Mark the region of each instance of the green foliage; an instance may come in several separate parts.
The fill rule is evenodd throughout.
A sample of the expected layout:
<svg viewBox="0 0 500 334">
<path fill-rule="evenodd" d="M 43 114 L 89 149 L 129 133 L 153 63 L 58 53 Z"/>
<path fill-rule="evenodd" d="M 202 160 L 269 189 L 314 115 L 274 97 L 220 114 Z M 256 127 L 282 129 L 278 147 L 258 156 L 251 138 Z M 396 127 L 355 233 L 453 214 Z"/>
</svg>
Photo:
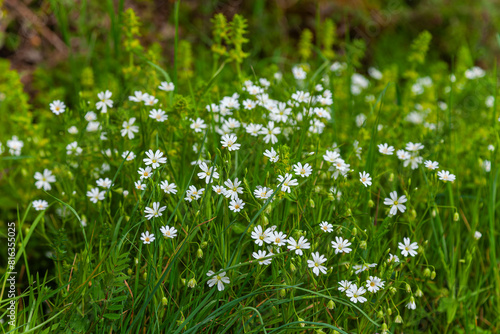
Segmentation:
<svg viewBox="0 0 500 334">
<path fill-rule="evenodd" d="M 432 36 L 428 31 L 422 31 L 412 43 L 410 47 L 410 51 L 408 55 L 408 61 L 412 64 L 414 63 L 419 64 L 423 64 L 428 51 Z"/>
<path fill-rule="evenodd" d="M 331 60 L 335 58 L 335 53 L 333 47 L 336 42 L 336 27 L 334 22 L 330 19 L 326 19 L 323 24 L 321 31 L 321 39 L 322 53 L 326 58 Z"/>
<path fill-rule="evenodd" d="M 312 32 L 308 29 L 304 29 L 301 34 L 299 44 L 298 46 L 300 58 L 302 62 L 307 62 L 311 56 L 312 54 L 313 42 L 313 36 Z"/>
</svg>

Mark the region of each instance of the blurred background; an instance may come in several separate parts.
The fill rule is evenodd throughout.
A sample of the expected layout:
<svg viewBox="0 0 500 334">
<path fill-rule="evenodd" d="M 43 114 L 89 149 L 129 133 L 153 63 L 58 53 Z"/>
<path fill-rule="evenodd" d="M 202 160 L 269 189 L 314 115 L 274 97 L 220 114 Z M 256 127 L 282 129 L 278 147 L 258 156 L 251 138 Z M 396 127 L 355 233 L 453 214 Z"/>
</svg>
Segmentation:
<svg viewBox="0 0 500 334">
<path fill-rule="evenodd" d="M 356 39 L 360 40 L 359 47 L 364 49 L 362 64 L 383 68 L 387 65 L 403 61 L 412 40 L 423 30 L 428 30 L 433 36 L 428 56 L 430 60 L 440 60 L 451 65 L 456 55 L 465 47 L 472 62 L 484 68 L 492 68 L 499 51 L 499 40 L 497 36 L 500 20 L 500 0 L 332 0 L 328 1 L 296 0 L 182 0 L 179 9 L 179 37 L 190 42 L 195 54 L 201 55 L 211 46 L 210 19 L 217 13 L 222 13 L 230 19 L 235 13 L 243 14 L 249 23 L 249 43 L 245 47 L 251 54 L 248 60 L 267 59 L 271 62 L 277 59 L 297 59 L 297 43 L 302 31 L 306 28 L 311 30 L 317 42 L 321 33 L 320 23 L 329 18 L 335 23 L 337 56 L 341 57 L 345 50 L 343 44 Z M 107 70 L 112 70 L 112 60 L 117 58 L 117 37 L 120 33 L 119 22 L 125 9 L 133 8 L 140 20 L 140 41 L 145 48 L 160 47 L 162 58 L 159 62 L 165 67 L 172 66 L 175 30 L 173 14 L 175 1 L 156 0 L 0 0 L 0 57 L 10 61 L 10 67 L 21 72 L 21 79 L 31 97 L 44 85 L 36 85 L 39 78 L 57 85 L 76 79 L 82 74 L 76 69 L 92 66 L 103 59 L 109 59 Z"/>
</svg>

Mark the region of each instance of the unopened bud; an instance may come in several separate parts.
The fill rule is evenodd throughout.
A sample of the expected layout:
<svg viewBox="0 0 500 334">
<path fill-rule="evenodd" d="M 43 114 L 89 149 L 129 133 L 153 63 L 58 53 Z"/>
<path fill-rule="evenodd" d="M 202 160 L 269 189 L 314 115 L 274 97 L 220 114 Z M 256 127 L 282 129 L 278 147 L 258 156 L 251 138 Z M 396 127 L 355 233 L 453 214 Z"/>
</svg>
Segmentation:
<svg viewBox="0 0 500 334">
<path fill-rule="evenodd" d="M 352 214 L 352 212 L 350 208 L 348 208 L 346 212 L 346 216 L 351 216 Z"/>
<path fill-rule="evenodd" d="M 297 271 L 296 270 L 296 268 L 294 264 L 292 264 L 294 263 L 290 264 L 290 270 L 293 272 Z"/>
<path fill-rule="evenodd" d="M 352 231 L 352 235 L 355 236 L 357 235 L 357 228 L 353 228 Z"/>
<path fill-rule="evenodd" d="M 422 297 L 423 295 L 423 293 L 421 289 L 419 287 L 415 293 L 415 296 L 418 297 Z"/>
<path fill-rule="evenodd" d="M 202 258 L 203 256 L 203 252 L 201 248 L 198 248 L 197 252 L 197 256 L 198 258 Z"/>
<path fill-rule="evenodd" d="M 165 307 L 166 306 L 168 305 L 168 301 L 166 297 L 163 297 L 162 299 L 162 303 Z"/>
<path fill-rule="evenodd" d="M 433 270 L 430 276 L 431 280 L 435 280 L 434 279 L 436 276 L 436 272 L 434 271 Z"/>
<path fill-rule="evenodd" d="M 298 320 L 300 322 L 300 326 L 303 327 L 305 327 L 305 323 L 303 321 L 305 320 L 299 317 Z"/>
<path fill-rule="evenodd" d="M 389 290 L 389 291 L 391 294 L 395 294 L 397 291 L 398 290 L 394 287 L 390 287 Z"/>
<path fill-rule="evenodd" d="M 147 280 L 148 274 L 147 276 L 147 272 L 144 272 L 143 277 L 144 280 Z"/>
<path fill-rule="evenodd" d="M 186 284 L 186 279 L 184 278 L 181 279 L 181 283 L 184 287 Z"/>
<path fill-rule="evenodd" d="M 423 273 L 424 277 L 429 277 L 431 274 L 431 272 L 429 268 L 426 268 Z"/>
<path fill-rule="evenodd" d="M 393 182 L 394 178 L 394 173 L 391 173 L 389 177 L 389 182 Z"/>
<path fill-rule="evenodd" d="M 454 215 L 453 219 L 455 222 L 459 221 L 459 216 L 458 212 L 455 212 Z"/>
<path fill-rule="evenodd" d="M 286 290 L 285 289 L 281 289 L 280 291 L 280 295 L 282 298 L 286 296 Z"/>
<path fill-rule="evenodd" d="M 367 247 L 367 243 L 364 239 L 359 245 L 360 249 L 366 249 Z"/>
<path fill-rule="evenodd" d="M 133 272 L 132 269 L 129 268 L 127 271 L 127 273 L 130 277 L 131 276 Z"/>
<path fill-rule="evenodd" d="M 203 248 L 207 247 L 208 243 L 206 242 L 202 242 L 201 244 L 201 248 Z"/>
<path fill-rule="evenodd" d="M 336 306 L 334 302 L 332 301 L 334 300 L 330 300 L 327 304 L 327 308 L 330 310 L 333 310 Z"/>
<path fill-rule="evenodd" d="M 411 287 L 407 282 L 406 284 L 406 289 L 407 293 L 411 293 L 412 289 L 411 291 Z"/>
<path fill-rule="evenodd" d="M 382 310 L 381 310 L 377 312 L 377 317 L 379 318 L 383 318 L 384 316 L 384 314 Z"/>
<path fill-rule="evenodd" d="M 374 201 L 370 199 L 368 202 L 368 206 L 371 208 L 372 207 L 374 207 Z"/>
<path fill-rule="evenodd" d="M 394 321 L 396 323 L 403 323 L 403 320 L 401 316 L 399 315 L 397 315 Z"/>
<path fill-rule="evenodd" d="M 309 204 L 311 208 L 315 208 L 315 203 L 312 198 L 311 200 L 310 198 L 309 203 Z"/>
<path fill-rule="evenodd" d="M 392 309 L 390 308 L 388 308 L 387 311 L 386 311 L 389 316 L 392 315 Z"/>
<path fill-rule="evenodd" d="M 332 201 L 336 200 L 335 199 L 334 195 L 330 192 L 328 194 L 328 200 Z"/>
</svg>

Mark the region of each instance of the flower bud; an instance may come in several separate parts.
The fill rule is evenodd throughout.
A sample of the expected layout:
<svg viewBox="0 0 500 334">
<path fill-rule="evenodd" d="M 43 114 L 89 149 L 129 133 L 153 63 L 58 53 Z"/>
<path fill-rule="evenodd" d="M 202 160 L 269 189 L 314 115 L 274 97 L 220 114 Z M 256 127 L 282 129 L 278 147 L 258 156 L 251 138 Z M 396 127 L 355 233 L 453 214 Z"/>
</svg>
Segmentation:
<svg viewBox="0 0 500 334">
<path fill-rule="evenodd" d="M 384 314 L 382 310 L 379 310 L 377 313 L 377 317 L 379 318 L 383 318 L 384 316 Z"/>
<path fill-rule="evenodd" d="M 390 287 L 389 290 L 389 291 L 391 294 L 395 294 L 397 291 L 398 290 L 394 287 Z"/>
<path fill-rule="evenodd" d="M 312 198 L 311 200 L 310 198 L 309 203 L 309 204 L 311 208 L 315 208 L 315 203 Z"/>
<path fill-rule="evenodd" d="M 282 298 L 286 296 L 286 290 L 285 289 L 281 289 L 280 291 L 280 295 Z"/>
<path fill-rule="evenodd" d="M 371 208 L 372 207 L 374 207 L 374 201 L 370 199 L 368 202 L 368 206 Z"/>
<path fill-rule="evenodd" d="M 386 311 L 389 316 L 392 315 L 392 309 L 390 308 L 388 308 L 387 311 Z"/>
<path fill-rule="evenodd" d="M 386 323 L 384 322 L 381 327 L 381 330 L 383 334 L 387 333 L 388 331 L 388 327 Z"/>
<path fill-rule="evenodd" d="M 162 303 L 165 307 L 166 306 L 168 305 L 168 301 L 166 297 L 163 297 L 162 299 Z"/>
<path fill-rule="evenodd" d="M 181 283 L 184 287 L 186 284 L 186 279 L 184 278 L 181 279 Z"/>
<path fill-rule="evenodd" d="M 426 268 L 423 273 L 424 277 L 429 277 L 431 274 L 431 272 L 429 268 Z"/>
<path fill-rule="evenodd" d="M 298 320 L 300 322 L 300 326 L 303 327 L 305 327 L 305 323 L 302 322 L 305 320 L 299 317 Z"/>
<path fill-rule="evenodd" d="M 393 182 L 394 178 L 394 173 L 391 173 L 389 177 L 389 182 Z"/>
<path fill-rule="evenodd" d="M 406 284 L 406 289 L 407 293 L 411 293 L 412 289 L 411 291 L 411 287 L 407 282 Z"/>
<path fill-rule="evenodd" d="M 208 243 L 206 242 L 202 242 L 201 244 L 201 248 L 203 248 L 207 247 Z"/>
<path fill-rule="evenodd" d="M 297 271 L 296 270 L 296 268 L 294 264 L 292 262 L 290 265 L 290 270 L 293 272 Z"/>
<path fill-rule="evenodd" d="M 133 273 L 132 268 L 131 270 L 130 267 L 127 271 L 127 273 L 130 277 Z"/>
<path fill-rule="evenodd" d="M 144 272 L 143 277 L 144 280 L 147 280 L 148 274 L 147 276 L 147 272 Z"/>
<path fill-rule="evenodd" d="M 355 236 L 357 235 L 357 228 L 354 227 L 352 230 L 352 235 Z"/>
<path fill-rule="evenodd" d="M 196 280 L 193 278 L 191 278 L 188 282 L 188 287 L 190 288 L 194 288 L 197 284 Z"/>
<path fill-rule="evenodd" d="M 455 222 L 459 221 L 459 216 L 458 212 L 455 212 L 453 218 L 453 219 Z"/>
<path fill-rule="evenodd" d="M 203 252 L 201 248 L 198 248 L 197 252 L 197 256 L 198 258 L 202 258 L 203 256 Z"/>
<path fill-rule="evenodd" d="M 398 314 L 395 319 L 394 322 L 397 323 L 403 323 L 403 321 L 402 317 Z"/>
<path fill-rule="evenodd" d="M 433 270 L 430 277 L 432 281 L 436 276 L 436 272 L 434 271 Z"/>
<path fill-rule="evenodd" d="M 336 306 L 334 302 L 332 301 L 334 300 L 330 300 L 327 304 L 327 308 L 330 310 L 333 310 Z"/>
<path fill-rule="evenodd" d="M 367 243 L 364 239 L 359 245 L 360 249 L 366 249 L 367 247 Z"/>
<path fill-rule="evenodd" d="M 334 195 L 330 192 L 328 194 L 328 200 L 332 201 L 336 200 L 335 199 Z"/>
<path fill-rule="evenodd" d="M 261 219 L 262 223 L 262 224 L 264 227 L 268 225 L 269 223 L 269 221 L 266 215 L 262 215 Z"/>
<path fill-rule="evenodd" d="M 346 212 L 346 216 L 351 216 L 352 214 L 352 212 L 350 208 L 348 208 Z"/>
<path fill-rule="evenodd" d="M 415 296 L 418 297 L 422 297 L 423 295 L 423 293 L 421 289 L 419 287 L 415 293 Z"/>
</svg>

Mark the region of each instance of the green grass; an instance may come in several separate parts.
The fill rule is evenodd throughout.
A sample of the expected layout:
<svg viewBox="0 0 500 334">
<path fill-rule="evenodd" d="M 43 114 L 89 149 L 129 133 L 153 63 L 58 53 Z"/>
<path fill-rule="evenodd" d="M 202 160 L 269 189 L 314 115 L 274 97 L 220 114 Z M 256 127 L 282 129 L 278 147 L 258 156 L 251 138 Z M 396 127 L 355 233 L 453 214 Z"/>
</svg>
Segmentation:
<svg viewBox="0 0 500 334">
<path fill-rule="evenodd" d="M 214 31 L 227 52 L 215 53 L 204 45 L 189 45 L 182 37 L 182 3 L 176 1 L 172 17 L 175 32 L 172 67 L 164 58 L 160 47 L 139 44 L 135 13 L 124 10 L 124 2 L 105 2 L 100 9 L 111 21 L 107 40 L 92 37 L 84 21 L 78 21 L 79 30 L 73 31 L 69 19 L 75 9 L 53 0 L 52 4 L 64 42 L 80 34 L 88 37 L 89 54 L 72 54 L 66 65 L 71 80 L 58 81 L 55 73 L 48 84 L 38 83 L 48 94 L 29 99 L 20 83 L 19 74 L 0 62 L 0 92 L 9 92 L 0 103 L 1 126 L 0 235 L 7 239 L 7 222 L 16 221 L 17 319 L 14 328 L 2 323 L 2 333 L 252 333 L 312 332 L 337 333 L 405 332 L 494 333 L 500 329 L 500 276 L 498 268 L 497 196 L 499 172 L 496 153 L 500 145 L 496 107 L 484 104 L 497 85 L 496 69 L 472 80 L 464 75 L 471 68 L 470 59 L 459 52 L 452 67 L 427 58 L 427 44 L 411 48 L 406 59 L 381 69 L 381 79 L 370 77 L 361 61 L 364 57 L 363 44 L 347 35 L 335 44 L 335 58 L 328 58 L 319 39 L 296 54 L 312 54 L 304 64 L 293 54 L 286 60 L 277 48 L 275 57 L 261 59 L 255 54 L 266 42 L 245 43 L 245 22 L 226 24 L 232 32 Z M 291 105 L 287 121 L 274 121 L 281 129 L 276 143 L 266 142 L 264 135 L 252 136 L 242 126 L 224 130 L 222 118 L 267 126 L 272 112 L 261 104 L 248 111 L 244 101 L 263 99 L 244 89 L 247 79 L 263 89 L 270 99 L 287 103 L 298 90 L 316 96 L 330 90 L 332 104 L 309 100 Z M 296 240 L 304 236 L 311 245 L 301 256 L 283 246 L 274 246 L 269 265 L 260 265 L 252 253 L 268 248 L 256 244 L 250 235 L 256 226 L 273 227 Z M 368 277 L 377 276 L 386 284 L 375 293 L 365 291 L 366 302 L 353 302 L 338 286 L 343 279 L 365 287 Z M 144 190 L 135 188 L 147 151 L 159 149 L 168 160 L 153 170 Z M 231 200 L 214 192 L 211 187 L 239 178 L 244 209 L 234 213 L 230 208 Z M 425 147 L 410 155 L 423 159 L 414 169 L 395 154 L 409 142 L 422 143 Z M 394 191 L 408 199 L 405 211 L 391 216 L 384 200 Z M 228 115 L 208 110 L 236 92 L 241 106 Z M 50 169 L 57 179 L 48 191 L 35 187 L 34 173 Z M 7 319 L 8 272 L 1 268 L 0 319 Z M 350 170 L 344 177 L 323 155 L 336 148 Z M 314 251 L 326 256 L 326 274 L 315 275 L 307 263 Z M 96 110 L 97 93 L 110 89 L 114 106 L 105 113 Z M 219 177 L 206 182 L 197 175 L 203 170 L 194 162 L 201 159 L 218 169 Z M 225 272 L 230 281 L 222 292 L 208 285 L 210 269 L 217 274 Z M 138 90 L 154 95 L 159 100 L 153 107 L 128 100 Z M 222 132 L 235 133 L 241 148 L 232 152 L 221 145 Z M 330 243 L 340 236 L 351 241 L 352 252 L 337 254 Z M 418 244 L 417 255 L 404 257 L 398 247 L 405 237 Z M 162 216 L 147 220 L 145 211 L 156 201 L 167 207 Z M 138 130 L 131 139 L 121 134 L 122 124 L 134 117 Z M 299 183 L 288 192 L 278 177 L 290 172 Z M 296 176 L 292 166 L 299 162 L 313 167 L 309 177 Z M 87 131 L 87 112 L 94 111 L 101 127 L 96 131 Z M 15 135 L 25 144 L 19 154 L 10 152 L 7 142 Z M 68 108 L 58 116 L 48 106 L 54 100 L 63 100 Z M 260 185 L 275 191 L 268 199 L 259 199 L 253 191 Z M 169 118 L 161 123 L 148 116 L 152 109 L 163 109 Z M 176 238 L 163 238 L 159 228 L 166 225 L 177 228 Z M 185 199 L 192 185 L 206 190 L 192 202 Z M 455 182 L 440 181 L 436 171 L 448 170 L 456 176 Z M 159 184 L 165 180 L 177 186 L 177 193 L 164 193 Z M 93 204 L 86 192 L 97 186 L 103 197 Z M 265 1 L 256 1 L 252 8 L 254 15 L 265 15 Z M 393 155 L 380 154 L 378 146 L 384 142 L 396 148 Z M 305 80 L 296 80 L 291 71 L 296 65 L 307 72 Z M 365 170 L 372 178 L 372 184 L 365 188 L 357 175 Z M 279 161 L 273 163 L 263 153 L 272 147 L 279 153 Z M 68 154 L 66 146 L 74 141 L 82 150 L 81 155 Z M 82 16 L 90 16 L 95 4 L 81 2 Z M 158 89 L 161 81 L 173 82 L 176 90 L 168 92 Z M 153 232 L 156 239 L 148 245 L 141 241 L 141 233 Z M 319 107 L 332 118 L 322 118 L 305 110 Z M 108 177 L 113 185 L 108 189 L 95 185 L 98 179 Z M 439 161 L 439 169 L 432 171 L 423 165 L 423 160 Z M 36 212 L 34 200 L 46 200 L 49 207 Z M 193 123 L 199 117 L 207 126 L 195 133 Z M 331 71 L 334 61 L 347 64 L 343 71 Z M 323 23 L 317 6 L 314 25 L 320 30 Z M 332 224 L 332 233 L 325 233 L 320 227 L 321 221 Z M 378 264 L 357 274 L 355 265 Z M 121 153 L 133 151 L 137 157 L 128 162 Z M 389 253 L 399 257 L 400 263 L 388 263 Z M 369 84 L 365 87 L 354 74 L 362 74 Z M 427 75 L 432 83 L 416 86 Z M 416 309 L 404 307 L 413 299 Z M 485 159 L 491 162 L 489 170 L 483 168 Z M 79 131 L 73 135 L 67 131 L 71 126 Z M 269 88 L 258 80 L 263 78 L 269 81 Z"/>
</svg>

